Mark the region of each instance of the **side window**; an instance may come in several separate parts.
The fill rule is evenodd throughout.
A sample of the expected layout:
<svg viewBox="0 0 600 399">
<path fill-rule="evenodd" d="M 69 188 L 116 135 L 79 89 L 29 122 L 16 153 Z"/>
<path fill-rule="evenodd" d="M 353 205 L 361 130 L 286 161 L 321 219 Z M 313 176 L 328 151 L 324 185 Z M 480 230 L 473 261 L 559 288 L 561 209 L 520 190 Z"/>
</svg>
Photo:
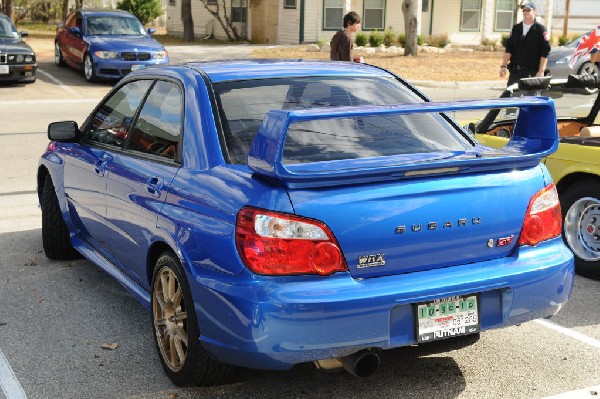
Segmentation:
<svg viewBox="0 0 600 399">
<path fill-rule="evenodd" d="M 142 107 L 125 147 L 126 149 L 156 155 L 170 159 L 176 160 L 178 151 L 179 139 L 181 132 L 183 99 L 181 91 L 177 85 L 171 82 L 158 81 L 153 87 Z"/>
<path fill-rule="evenodd" d="M 136 111 L 153 81 L 149 80 L 141 80 L 126 84 L 116 91 L 111 96 L 98 110 L 92 117 L 90 121 L 90 128 L 87 137 L 88 141 L 121 147 L 127 136 Z"/>
</svg>

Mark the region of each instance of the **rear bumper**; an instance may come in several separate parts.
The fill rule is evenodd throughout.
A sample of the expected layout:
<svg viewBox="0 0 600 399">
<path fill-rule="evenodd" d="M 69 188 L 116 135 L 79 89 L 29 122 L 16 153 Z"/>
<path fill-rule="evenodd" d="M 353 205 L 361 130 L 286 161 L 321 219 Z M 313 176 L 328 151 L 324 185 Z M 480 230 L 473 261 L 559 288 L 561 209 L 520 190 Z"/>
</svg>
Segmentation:
<svg viewBox="0 0 600 399">
<path fill-rule="evenodd" d="M 192 283 L 203 346 L 219 360 L 247 367 L 269 369 L 287 369 L 298 363 L 344 356 L 365 348 L 385 349 L 416 344 L 416 334 L 413 304 L 438 298 L 475 293 L 479 293 L 481 330 L 503 327 L 556 314 L 570 297 L 574 280 L 573 257 L 560 238 L 541 244 L 534 248 L 522 247 L 516 256 L 473 264 L 413 273 L 360 280 L 355 280 L 346 274 L 324 277 L 288 277 L 270 278 L 251 276 L 240 282 L 241 276 L 234 276 L 227 282 L 197 277 Z"/>
</svg>

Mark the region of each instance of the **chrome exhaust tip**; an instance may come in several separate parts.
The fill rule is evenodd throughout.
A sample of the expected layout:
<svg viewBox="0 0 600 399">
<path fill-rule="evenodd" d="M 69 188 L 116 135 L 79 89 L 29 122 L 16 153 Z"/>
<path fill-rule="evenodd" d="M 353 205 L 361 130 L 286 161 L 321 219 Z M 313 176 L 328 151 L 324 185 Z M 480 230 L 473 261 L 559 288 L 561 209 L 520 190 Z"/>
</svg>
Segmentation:
<svg viewBox="0 0 600 399">
<path fill-rule="evenodd" d="M 317 368 L 329 371 L 339 370 L 343 369 L 357 377 L 364 378 L 373 374 L 379 366 L 380 362 L 379 356 L 375 353 L 368 350 L 363 350 L 341 358 L 326 359 L 315 361 L 315 364 Z"/>
</svg>

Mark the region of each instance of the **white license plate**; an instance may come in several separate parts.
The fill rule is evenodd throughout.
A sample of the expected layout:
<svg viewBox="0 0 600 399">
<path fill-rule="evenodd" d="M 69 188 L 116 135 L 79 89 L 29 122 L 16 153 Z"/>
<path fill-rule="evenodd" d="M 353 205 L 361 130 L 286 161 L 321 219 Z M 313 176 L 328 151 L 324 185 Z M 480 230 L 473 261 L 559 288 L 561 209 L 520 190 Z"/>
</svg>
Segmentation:
<svg viewBox="0 0 600 399">
<path fill-rule="evenodd" d="M 146 65 L 135 64 L 131 66 L 131 71 L 133 71 L 144 68 L 145 66 Z"/>
<path fill-rule="evenodd" d="M 479 330 L 479 320 L 478 301 L 476 295 L 468 295 L 466 296 L 457 296 L 433 301 L 416 305 L 417 335 L 418 342 L 428 342 L 463 335 L 477 333 Z"/>
<path fill-rule="evenodd" d="M 0 65 L 0 74 L 9 74 L 9 66 L 7 65 Z"/>
</svg>

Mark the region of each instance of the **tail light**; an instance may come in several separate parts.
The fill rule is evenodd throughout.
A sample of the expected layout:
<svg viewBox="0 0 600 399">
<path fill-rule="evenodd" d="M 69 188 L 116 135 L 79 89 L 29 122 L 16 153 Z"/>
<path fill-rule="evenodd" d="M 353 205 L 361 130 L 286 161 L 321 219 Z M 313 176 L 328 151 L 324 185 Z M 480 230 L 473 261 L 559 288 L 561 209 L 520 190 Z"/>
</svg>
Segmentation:
<svg viewBox="0 0 600 399">
<path fill-rule="evenodd" d="M 236 241 L 237 249 L 245 265 L 255 273 L 267 275 L 288 275 L 309 274 L 328 275 L 340 271 L 347 271 L 347 266 L 337 241 L 326 225 L 318 221 L 288 214 L 269 211 L 251 207 L 243 207 L 238 214 L 236 226 Z"/>
<path fill-rule="evenodd" d="M 529 245 L 533 246 L 543 241 L 559 236 L 562 231 L 562 218 L 558 194 L 555 185 L 551 184 L 537 193 L 531 199 L 527 211 L 518 243 L 520 245 Z"/>
</svg>

